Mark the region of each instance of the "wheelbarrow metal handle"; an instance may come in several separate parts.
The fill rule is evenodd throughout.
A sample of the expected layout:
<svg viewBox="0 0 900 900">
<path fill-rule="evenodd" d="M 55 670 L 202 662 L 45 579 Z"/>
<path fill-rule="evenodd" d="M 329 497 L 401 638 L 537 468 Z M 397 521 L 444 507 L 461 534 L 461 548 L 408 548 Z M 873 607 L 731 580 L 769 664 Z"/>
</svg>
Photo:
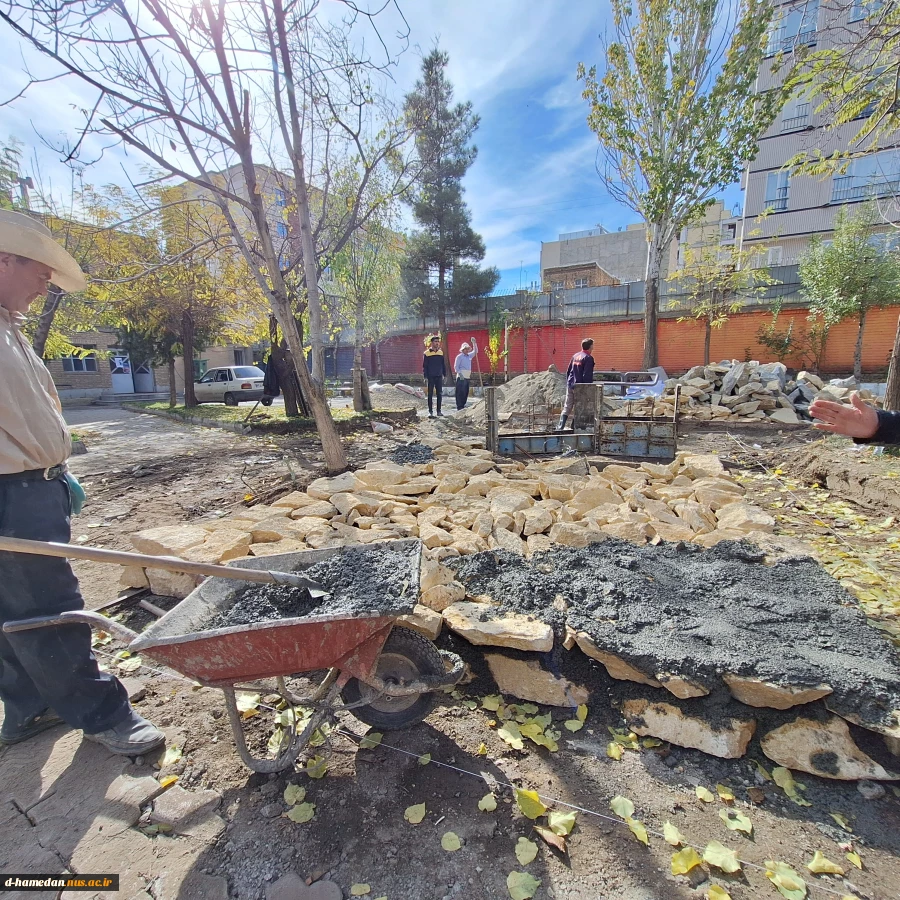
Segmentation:
<svg viewBox="0 0 900 900">
<path fill-rule="evenodd" d="M 104 631 L 119 639 L 130 643 L 140 635 L 121 624 L 92 611 L 83 610 L 81 611 L 68 611 L 53 615 L 4 622 L 2 629 L 4 633 L 12 633 L 50 626 L 73 624 L 86 624 L 97 630 Z"/>
<path fill-rule="evenodd" d="M 0 536 L 0 551 L 5 551 L 57 557 L 82 559 L 124 566 L 135 566 L 259 583 L 274 583 L 306 588 L 315 596 L 325 596 L 328 592 L 323 586 L 297 574 L 193 562 L 166 556 L 154 556 L 71 544 L 30 540 Z"/>
</svg>

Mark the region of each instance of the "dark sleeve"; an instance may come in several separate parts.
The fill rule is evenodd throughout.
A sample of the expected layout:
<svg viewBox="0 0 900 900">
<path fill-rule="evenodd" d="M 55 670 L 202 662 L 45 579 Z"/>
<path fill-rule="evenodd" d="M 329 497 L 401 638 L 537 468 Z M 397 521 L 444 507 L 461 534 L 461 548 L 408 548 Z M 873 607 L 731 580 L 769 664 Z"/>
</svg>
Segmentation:
<svg viewBox="0 0 900 900">
<path fill-rule="evenodd" d="M 900 412 L 877 410 L 878 422 L 878 428 L 873 437 L 866 439 L 854 439 L 855 443 L 864 444 L 887 445 L 900 445 Z"/>
<path fill-rule="evenodd" d="M 446 355 L 442 354 L 443 377 L 449 377 L 448 363 Z"/>
<path fill-rule="evenodd" d="M 591 383 L 593 380 L 593 375 L 595 362 L 592 355 L 588 355 L 585 359 L 583 368 L 584 374 L 584 383 Z"/>
<path fill-rule="evenodd" d="M 427 364 L 428 356 L 423 354 L 423 365 L 422 363 L 423 378 L 427 378 Z"/>
</svg>

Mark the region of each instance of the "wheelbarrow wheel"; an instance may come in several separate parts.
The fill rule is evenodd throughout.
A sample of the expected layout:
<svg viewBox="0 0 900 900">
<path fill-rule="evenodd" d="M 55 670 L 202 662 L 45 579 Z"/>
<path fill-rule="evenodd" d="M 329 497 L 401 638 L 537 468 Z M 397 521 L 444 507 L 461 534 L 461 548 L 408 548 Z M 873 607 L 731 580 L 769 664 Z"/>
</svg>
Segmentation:
<svg viewBox="0 0 900 900">
<path fill-rule="evenodd" d="M 389 683 L 409 682 L 423 676 L 435 676 L 443 674 L 445 669 L 442 657 L 432 642 L 414 631 L 400 627 L 394 627 L 381 652 L 376 671 L 378 677 Z M 423 720 L 431 711 L 435 703 L 435 693 L 428 693 L 397 697 L 381 696 L 369 703 L 351 710 L 353 715 L 366 724 L 387 730 L 398 730 L 410 727 Z M 376 696 L 375 690 L 354 678 L 348 681 L 342 692 L 342 699 L 348 705 L 363 701 L 369 696 Z"/>
</svg>

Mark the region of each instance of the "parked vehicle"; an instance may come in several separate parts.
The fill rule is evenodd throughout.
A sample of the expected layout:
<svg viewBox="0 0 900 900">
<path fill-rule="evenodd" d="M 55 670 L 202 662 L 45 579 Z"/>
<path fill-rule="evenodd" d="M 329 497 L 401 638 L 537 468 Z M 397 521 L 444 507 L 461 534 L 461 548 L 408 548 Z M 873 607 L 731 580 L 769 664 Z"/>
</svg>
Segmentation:
<svg viewBox="0 0 900 900">
<path fill-rule="evenodd" d="M 223 402 L 229 406 L 236 406 L 243 401 L 261 401 L 263 405 L 270 406 L 273 398 L 264 396 L 263 384 L 264 372 L 256 366 L 234 366 L 209 369 L 195 385 L 195 395 L 198 403 L 211 402 Z"/>
</svg>

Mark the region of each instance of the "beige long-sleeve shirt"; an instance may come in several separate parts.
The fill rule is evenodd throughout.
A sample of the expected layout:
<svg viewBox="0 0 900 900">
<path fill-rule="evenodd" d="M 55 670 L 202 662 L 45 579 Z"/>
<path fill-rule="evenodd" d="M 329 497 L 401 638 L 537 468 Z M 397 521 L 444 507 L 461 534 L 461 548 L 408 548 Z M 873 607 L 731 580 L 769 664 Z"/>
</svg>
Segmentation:
<svg viewBox="0 0 900 900">
<path fill-rule="evenodd" d="M 64 462 L 70 454 L 71 439 L 61 412 L 61 406 L 55 386 L 48 371 L 19 330 L 18 321 L 4 307 L 0 306 L 0 474 L 16 474 L 24 471 L 48 468 Z"/>
</svg>

